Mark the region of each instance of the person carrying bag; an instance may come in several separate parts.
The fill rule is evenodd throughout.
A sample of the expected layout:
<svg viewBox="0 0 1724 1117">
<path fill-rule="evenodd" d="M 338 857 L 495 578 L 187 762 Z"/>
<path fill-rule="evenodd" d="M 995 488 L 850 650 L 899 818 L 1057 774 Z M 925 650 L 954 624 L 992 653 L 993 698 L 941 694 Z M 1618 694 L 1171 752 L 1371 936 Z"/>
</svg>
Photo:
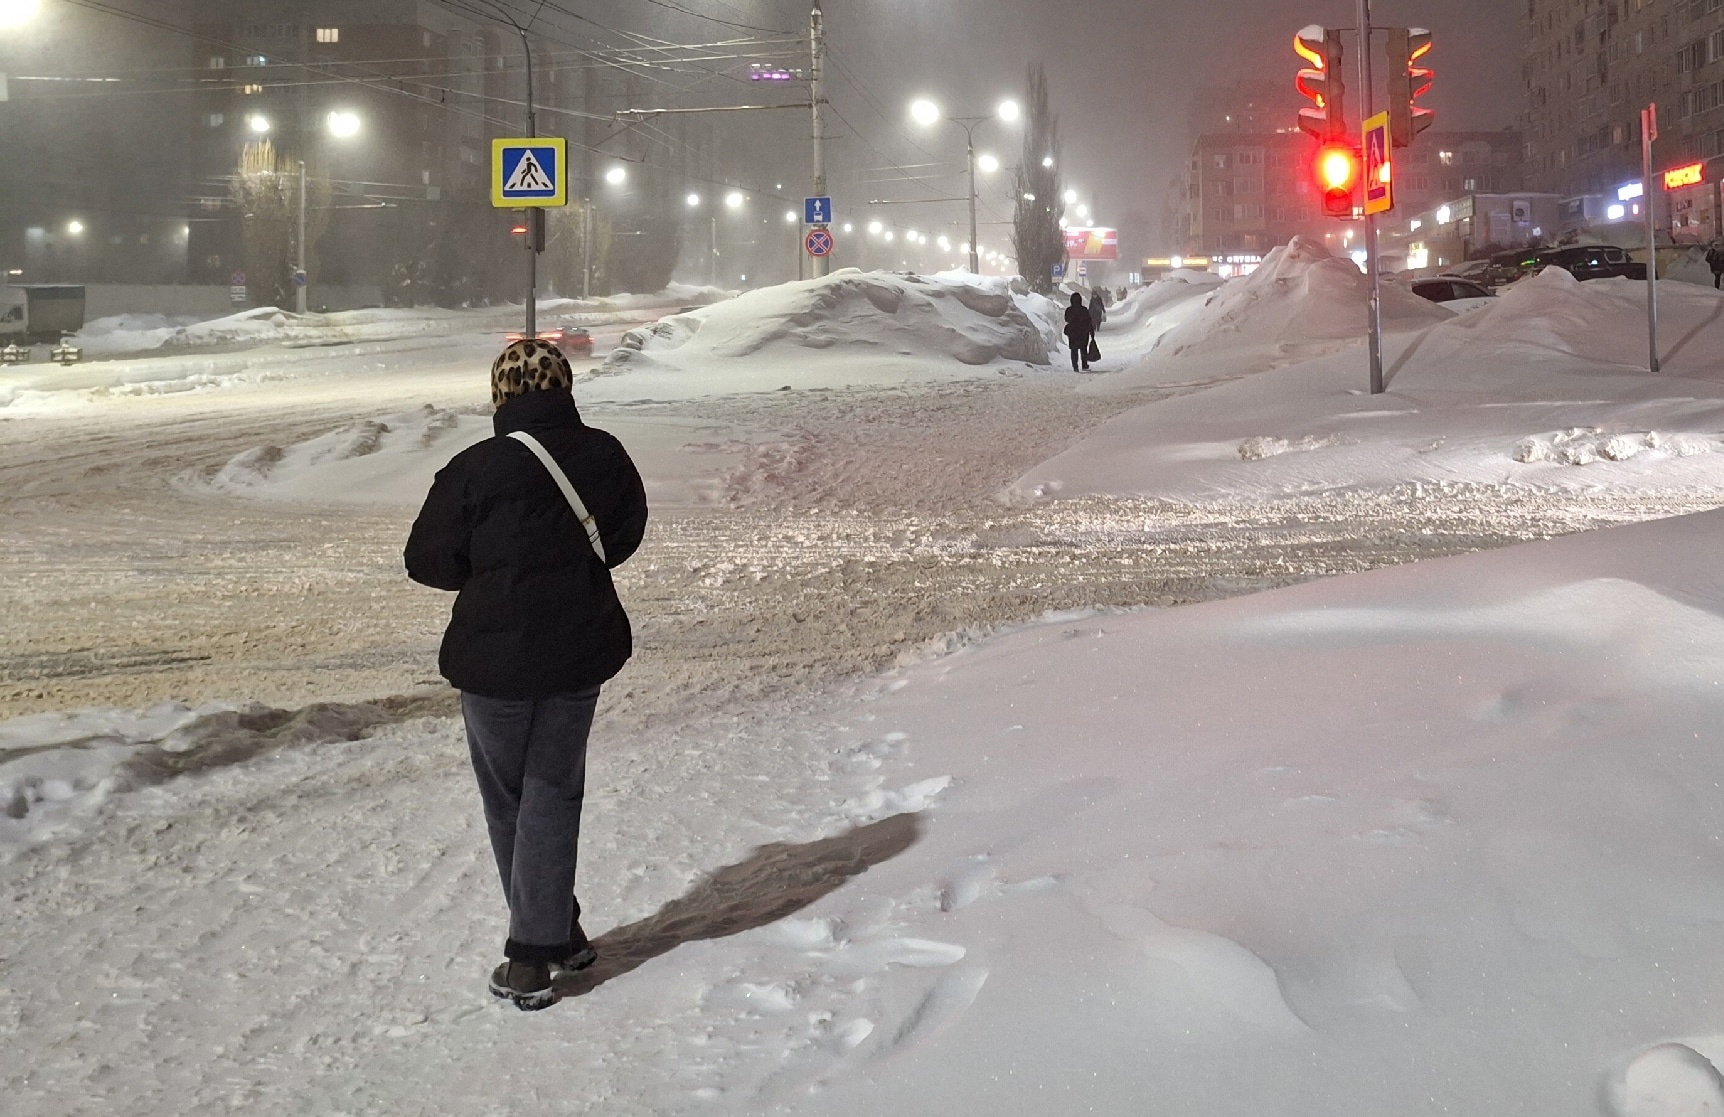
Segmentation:
<svg viewBox="0 0 1724 1117">
<path fill-rule="evenodd" d="M 503 961 L 491 975 L 490 992 L 528 1011 L 554 1004 L 553 974 L 590 965 L 597 956 L 582 929 L 574 891 L 588 740 L 601 685 L 616 675 L 632 655 L 632 631 L 609 572 L 632 557 L 643 539 L 648 513 L 643 481 L 626 451 L 614 436 L 583 424 L 572 396 L 573 373 L 562 353 L 547 341 L 529 340 L 511 344 L 492 366 L 495 437 L 466 448 L 438 472 L 404 549 L 408 577 L 430 587 L 458 592 L 439 655 L 440 672 L 461 694 L 462 715 L 491 843 L 510 916 Z"/>
</svg>

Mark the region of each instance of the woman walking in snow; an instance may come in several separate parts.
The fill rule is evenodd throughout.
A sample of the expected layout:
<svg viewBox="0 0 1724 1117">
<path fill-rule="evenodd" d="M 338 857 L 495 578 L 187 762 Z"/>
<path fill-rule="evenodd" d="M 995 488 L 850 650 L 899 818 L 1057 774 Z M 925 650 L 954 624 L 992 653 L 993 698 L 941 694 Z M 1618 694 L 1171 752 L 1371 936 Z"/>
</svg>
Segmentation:
<svg viewBox="0 0 1724 1117">
<path fill-rule="evenodd" d="M 632 631 L 609 574 L 639 548 L 648 516 L 643 483 L 630 457 L 614 436 L 583 424 L 572 396 L 572 370 L 560 350 L 547 342 L 529 340 L 510 344 L 491 369 L 495 436 L 463 451 L 438 473 L 404 550 L 407 573 L 418 583 L 458 593 L 439 656 L 440 671 L 461 693 L 462 713 L 491 843 L 511 917 L 503 962 L 491 975 L 490 990 L 527 1011 L 553 1004 L 552 971 L 582 969 L 597 958 L 581 927 L 574 886 L 589 734 L 601 685 L 618 673 L 632 653 Z"/>
<path fill-rule="evenodd" d="M 1082 294 L 1075 291 L 1071 297 L 1071 304 L 1066 310 L 1064 331 L 1070 350 L 1073 370 L 1078 371 L 1081 362 L 1082 369 L 1087 371 L 1090 366 L 1089 352 L 1093 338 L 1094 327 L 1089 310 L 1085 307 Z"/>
</svg>

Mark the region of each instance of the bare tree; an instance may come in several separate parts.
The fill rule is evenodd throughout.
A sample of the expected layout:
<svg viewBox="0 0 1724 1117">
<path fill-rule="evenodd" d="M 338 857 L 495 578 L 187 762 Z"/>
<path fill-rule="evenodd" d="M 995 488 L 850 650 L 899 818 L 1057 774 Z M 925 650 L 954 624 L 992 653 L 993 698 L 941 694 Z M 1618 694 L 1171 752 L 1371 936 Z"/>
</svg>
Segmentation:
<svg viewBox="0 0 1724 1117">
<path fill-rule="evenodd" d="M 296 164 L 280 156 L 268 138 L 246 144 L 238 167 L 230 182 L 230 192 L 242 215 L 245 262 L 249 294 L 254 303 L 282 307 L 292 302 L 294 254 L 301 179 Z M 331 189 L 327 175 L 319 168 L 307 168 L 307 242 L 314 245 L 328 224 Z M 308 258 L 308 267 L 316 266 Z"/>
<path fill-rule="evenodd" d="M 1053 292 L 1053 268 L 1066 260 L 1065 243 L 1060 221 L 1064 208 L 1060 177 L 1060 147 L 1057 116 L 1051 110 L 1044 69 L 1038 64 L 1030 66 L 1027 77 L 1025 142 L 1015 179 L 1016 205 L 1014 216 L 1013 240 L 1020 272 L 1033 290 L 1046 294 Z"/>
</svg>

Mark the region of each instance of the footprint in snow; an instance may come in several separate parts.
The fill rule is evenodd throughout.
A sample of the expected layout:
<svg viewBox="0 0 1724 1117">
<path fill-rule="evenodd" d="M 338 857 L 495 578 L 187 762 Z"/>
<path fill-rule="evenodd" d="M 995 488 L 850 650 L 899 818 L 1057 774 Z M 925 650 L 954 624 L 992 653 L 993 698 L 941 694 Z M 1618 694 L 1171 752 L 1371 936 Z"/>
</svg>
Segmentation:
<svg viewBox="0 0 1724 1117">
<path fill-rule="evenodd" d="M 1724 1079 L 1712 1062 L 1691 1047 L 1680 1043 L 1666 1043 L 1649 1049 L 1631 1061 L 1612 1085 L 1611 1099 L 1615 1117 L 1719 1117 L 1724 1114 Z"/>
</svg>

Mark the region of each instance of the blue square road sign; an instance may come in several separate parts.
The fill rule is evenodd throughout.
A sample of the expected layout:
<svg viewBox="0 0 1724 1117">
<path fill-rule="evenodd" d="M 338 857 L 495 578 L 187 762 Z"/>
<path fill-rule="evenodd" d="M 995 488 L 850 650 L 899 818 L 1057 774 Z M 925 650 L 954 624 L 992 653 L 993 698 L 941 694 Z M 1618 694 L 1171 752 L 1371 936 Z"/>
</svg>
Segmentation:
<svg viewBox="0 0 1724 1117">
<path fill-rule="evenodd" d="M 804 224 L 811 225 L 825 225 L 831 223 L 833 210 L 831 196 L 805 198 L 805 205 Z"/>
</svg>

